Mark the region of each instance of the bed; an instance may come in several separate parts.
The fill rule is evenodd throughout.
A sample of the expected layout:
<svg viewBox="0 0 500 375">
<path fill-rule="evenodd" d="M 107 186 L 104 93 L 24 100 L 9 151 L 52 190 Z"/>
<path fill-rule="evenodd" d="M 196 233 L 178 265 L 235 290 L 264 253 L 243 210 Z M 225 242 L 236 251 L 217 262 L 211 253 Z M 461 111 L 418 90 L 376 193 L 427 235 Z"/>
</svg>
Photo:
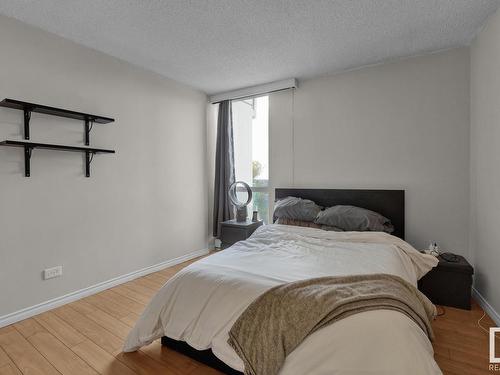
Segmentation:
<svg viewBox="0 0 500 375">
<path fill-rule="evenodd" d="M 330 232 L 319 229 L 272 224 L 261 227 L 248 240 L 239 242 L 227 249 L 196 262 L 185 268 L 168 281 L 146 308 L 125 342 L 124 351 L 133 351 L 159 338 L 167 345 L 228 374 L 242 374 L 244 364 L 227 342 L 229 331 L 235 321 L 251 302 L 272 287 L 289 282 L 317 277 L 361 274 L 384 273 L 398 276 L 413 284 L 437 263 L 435 258 L 421 254 L 404 241 L 404 190 L 275 189 L 276 199 L 293 196 L 311 199 L 323 206 L 346 204 L 362 207 L 378 212 L 391 219 L 394 225 L 394 235 L 376 232 Z M 433 357 L 432 345 L 424 332 L 408 317 L 398 312 L 386 310 L 374 310 L 350 316 L 311 334 L 289 355 L 280 371 L 280 375 L 373 374 L 442 374 Z"/>
</svg>

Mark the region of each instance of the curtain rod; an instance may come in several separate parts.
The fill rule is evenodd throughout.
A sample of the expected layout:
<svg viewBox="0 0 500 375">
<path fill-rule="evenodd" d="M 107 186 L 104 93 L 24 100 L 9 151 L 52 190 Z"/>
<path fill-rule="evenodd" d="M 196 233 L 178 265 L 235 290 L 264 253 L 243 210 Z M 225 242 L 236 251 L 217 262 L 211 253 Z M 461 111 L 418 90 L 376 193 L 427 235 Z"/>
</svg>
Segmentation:
<svg viewBox="0 0 500 375">
<path fill-rule="evenodd" d="M 213 95 L 209 97 L 210 103 L 214 104 L 219 103 L 225 100 L 243 99 L 257 96 L 298 87 L 296 78 L 292 78 L 286 80 L 278 81 L 265 84 L 240 89 L 223 93 Z"/>
</svg>

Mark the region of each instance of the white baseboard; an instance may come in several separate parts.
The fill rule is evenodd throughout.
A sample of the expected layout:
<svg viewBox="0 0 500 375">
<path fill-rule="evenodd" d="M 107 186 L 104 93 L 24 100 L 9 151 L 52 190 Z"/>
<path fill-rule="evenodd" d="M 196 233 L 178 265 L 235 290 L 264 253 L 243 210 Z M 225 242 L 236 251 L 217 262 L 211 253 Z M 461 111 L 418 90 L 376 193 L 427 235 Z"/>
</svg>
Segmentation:
<svg viewBox="0 0 500 375">
<path fill-rule="evenodd" d="M 500 326 L 500 315 L 488 302 L 475 288 L 472 288 L 472 292 L 473 296 L 486 313 L 490 316 L 492 320 L 496 323 L 499 328 Z"/>
<path fill-rule="evenodd" d="M 192 259 L 209 253 L 209 249 L 203 249 L 169 260 L 108 280 L 67 294 L 17 311 L 0 317 L 0 328 L 17 322 L 58 307 L 110 288 L 129 281 L 160 270 Z"/>
</svg>

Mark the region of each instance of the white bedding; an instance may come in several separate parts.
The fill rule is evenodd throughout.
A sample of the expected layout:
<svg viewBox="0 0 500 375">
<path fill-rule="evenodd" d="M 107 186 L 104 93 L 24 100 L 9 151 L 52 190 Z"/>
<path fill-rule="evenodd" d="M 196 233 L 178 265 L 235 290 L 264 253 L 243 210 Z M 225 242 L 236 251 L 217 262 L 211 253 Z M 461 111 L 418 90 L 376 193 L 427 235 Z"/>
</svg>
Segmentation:
<svg viewBox="0 0 500 375">
<path fill-rule="evenodd" d="M 125 342 L 124 351 L 133 351 L 165 335 L 171 338 L 184 341 L 198 350 L 211 348 L 216 356 L 234 369 L 243 371 L 243 363 L 227 342 L 229 330 L 236 319 L 255 298 L 271 287 L 288 282 L 316 277 L 359 274 L 384 273 L 397 275 L 416 285 L 417 280 L 438 263 L 435 257 L 421 254 L 405 242 L 391 235 L 377 232 L 331 232 L 318 229 L 277 225 L 266 225 L 258 229 L 248 240 L 237 243 L 230 248 L 196 262 L 185 268 L 166 283 L 148 305 Z M 397 311 L 377 310 L 357 314 L 339 321 L 312 334 L 288 356 L 279 375 L 382 374 L 442 374 L 433 357 L 433 348 L 424 332 L 409 318 Z"/>
</svg>

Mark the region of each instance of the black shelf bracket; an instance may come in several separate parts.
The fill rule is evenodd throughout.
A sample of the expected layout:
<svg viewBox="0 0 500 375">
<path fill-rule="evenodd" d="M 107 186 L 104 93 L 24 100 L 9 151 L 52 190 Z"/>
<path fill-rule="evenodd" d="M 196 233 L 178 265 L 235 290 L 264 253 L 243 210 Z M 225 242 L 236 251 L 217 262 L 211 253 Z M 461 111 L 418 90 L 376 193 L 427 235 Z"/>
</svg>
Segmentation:
<svg viewBox="0 0 500 375">
<path fill-rule="evenodd" d="M 25 177 L 30 177 L 30 162 L 32 154 L 32 147 L 25 145 L 24 148 L 24 153 L 25 171 Z"/>
<path fill-rule="evenodd" d="M 23 112 L 24 112 L 24 139 L 29 140 L 30 138 L 30 125 L 31 113 L 31 109 L 27 108 L 25 108 Z"/>
<path fill-rule="evenodd" d="M 90 119 L 86 118 L 85 121 L 85 129 L 84 134 L 85 132 L 85 137 L 84 141 L 86 146 L 90 145 L 90 133 L 93 127 L 94 123 L 94 121 Z"/>
<path fill-rule="evenodd" d="M 90 151 L 86 151 L 85 153 L 86 169 L 86 177 L 90 177 L 90 170 L 91 164 L 93 160 L 95 153 Z"/>
</svg>

